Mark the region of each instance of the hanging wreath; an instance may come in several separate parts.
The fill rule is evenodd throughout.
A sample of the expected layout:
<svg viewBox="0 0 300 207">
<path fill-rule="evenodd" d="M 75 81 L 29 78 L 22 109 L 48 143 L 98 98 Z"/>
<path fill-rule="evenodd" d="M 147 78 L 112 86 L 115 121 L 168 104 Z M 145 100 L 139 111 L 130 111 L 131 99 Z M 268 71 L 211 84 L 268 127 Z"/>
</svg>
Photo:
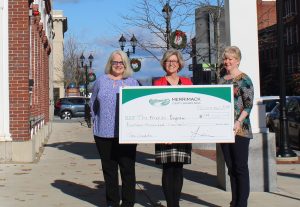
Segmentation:
<svg viewBox="0 0 300 207">
<path fill-rule="evenodd" d="M 96 80 L 96 76 L 94 72 L 93 74 L 92 72 L 88 74 L 88 81 L 91 82 L 92 82 Z"/>
<path fill-rule="evenodd" d="M 138 72 L 141 68 L 141 61 L 139 59 L 133 58 L 130 60 L 131 68 L 132 68 L 134 72 Z"/>
<path fill-rule="evenodd" d="M 171 45 L 174 49 L 184 49 L 186 46 L 187 42 L 187 38 L 185 32 L 184 32 L 180 30 L 175 30 L 175 31 L 171 33 L 170 39 Z"/>
</svg>

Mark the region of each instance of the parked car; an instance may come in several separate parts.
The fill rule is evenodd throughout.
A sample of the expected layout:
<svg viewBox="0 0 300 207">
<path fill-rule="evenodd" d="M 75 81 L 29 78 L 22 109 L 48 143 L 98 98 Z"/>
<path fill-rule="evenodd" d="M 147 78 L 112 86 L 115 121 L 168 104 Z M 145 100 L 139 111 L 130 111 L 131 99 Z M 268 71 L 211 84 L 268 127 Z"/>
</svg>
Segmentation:
<svg viewBox="0 0 300 207">
<path fill-rule="evenodd" d="M 295 148 L 300 149 L 300 96 L 292 96 L 287 98 L 286 112 L 287 116 L 288 135 L 289 137 L 291 147 Z M 279 143 L 280 125 L 280 104 L 278 103 L 272 110 L 269 114 L 268 116 L 269 116 L 267 125 L 271 131 L 276 133 L 276 142 Z"/>
<path fill-rule="evenodd" d="M 265 104 L 266 110 L 266 114 L 270 113 L 273 108 L 277 105 L 278 102 L 279 104 L 279 97 L 277 96 L 271 96 L 271 97 L 263 99 L 263 103 Z"/>
<path fill-rule="evenodd" d="M 85 104 L 89 102 L 89 98 L 83 97 L 68 97 L 64 98 L 61 98 L 56 102 L 55 107 L 54 114 L 58 116 L 60 116 L 61 119 L 70 119 L 73 117 L 84 117 L 85 115 Z"/>
<path fill-rule="evenodd" d="M 261 96 L 258 100 L 258 102 L 263 103 L 265 105 L 265 109 L 266 115 L 265 113 L 266 121 L 266 125 L 268 128 L 269 119 L 268 121 L 269 117 L 269 114 L 275 106 L 279 103 L 280 97 L 278 96 Z"/>
</svg>

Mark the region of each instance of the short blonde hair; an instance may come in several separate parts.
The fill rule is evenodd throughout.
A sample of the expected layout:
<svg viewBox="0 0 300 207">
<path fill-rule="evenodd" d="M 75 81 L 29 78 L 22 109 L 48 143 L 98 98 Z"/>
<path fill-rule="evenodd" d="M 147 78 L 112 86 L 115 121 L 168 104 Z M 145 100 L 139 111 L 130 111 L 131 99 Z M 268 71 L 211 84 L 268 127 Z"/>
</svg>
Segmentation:
<svg viewBox="0 0 300 207">
<path fill-rule="evenodd" d="M 236 46 L 229 46 L 225 48 L 223 53 L 222 55 L 222 59 L 224 59 L 229 56 L 232 57 L 236 58 L 239 61 L 241 61 L 241 53 L 240 49 Z"/>
<path fill-rule="evenodd" d="M 161 65 L 166 72 L 166 70 L 165 65 L 166 61 L 171 57 L 169 56 L 176 55 L 177 59 L 178 59 L 179 65 L 178 72 L 183 68 L 185 63 L 183 59 L 183 57 L 180 51 L 174 49 L 170 49 L 168 50 L 164 53 L 163 57 L 160 62 Z"/>
<path fill-rule="evenodd" d="M 117 54 L 120 55 L 123 62 L 124 66 L 125 69 L 123 74 L 123 78 L 126 78 L 132 75 L 133 71 L 131 67 L 131 65 L 128 57 L 126 53 L 120 50 L 115 50 L 117 51 L 113 51 L 109 57 L 109 58 L 106 64 L 105 69 L 105 74 L 111 74 L 112 68 L 112 62 L 113 56 Z"/>
</svg>

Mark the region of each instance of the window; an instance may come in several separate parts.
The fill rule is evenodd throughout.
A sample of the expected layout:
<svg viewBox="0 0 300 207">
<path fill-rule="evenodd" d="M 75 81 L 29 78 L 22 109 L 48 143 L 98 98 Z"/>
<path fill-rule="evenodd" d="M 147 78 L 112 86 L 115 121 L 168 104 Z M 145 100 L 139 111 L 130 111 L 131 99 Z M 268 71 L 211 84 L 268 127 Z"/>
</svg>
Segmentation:
<svg viewBox="0 0 300 207">
<path fill-rule="evenodd" d="M 64 104 L 71 104 L 71 102 L 67 99 L 61 99 L 61 103 Z"/>
<path fill-rule="evenodd" d="M 297 66 L 299 72 L 300 70 L 300 52 L 298 52 L 297 55 Z"/>
<path fill-rule="evenodd" d="M 54 103 L 56 103 L 60 96 L 60 92 L 59 88 L 54 88 L 53 91 Z"/>
<path fill-rule="evenodd" d="M 288 74 L 292 73 L 291 72 L 291 55 L 288 55 L 287 60 L 287 64 Z"/>
<path fill-rule="evenodd" d="M 289 40 L 290 42 L 289 38 L 290 40 L 289 32 L 289 28 L 287 25 L 285 31 L 286 35 L 286 39 L 285 37 L 286 41 L 286 45 L 289 45 Z"/>
<path fill-rule="evenodd" d="M 298 24 L 296 24 L 295 27 L 295 33 L 296 41 L 295 39 L 296 43 L 299 43 L 299 33 Z"/>
<path fill-rule="evenodd" d="M 290 26 L 289 28 L 290 42 L 291 46 L 294 42 L 293 30 L 293 26 Z"/>
<path fill-rule="evenodd" d="M 71 101 L 71 102 L 76 105 L 81 105 L 85 104 L 85 102 L 83 98 L 74 98 L 69 100 Z"/>
<path fill-rule="evenodd" d="M 280 104 L 278 103 L 272 110 L 271 112 L 274 113 L 279 114 L 280 112 Z"/>
<path fill-rule="evenodd" d="M 297 66 L 297 53 L 295 53 L 291 56 L 293 57 L 292 62 L 293 60 L 292 64 L 293 70 L 295 73 Z"/>
<path fill-rule="evenodd" d="M 278 99 L 275 99 L 271 100 L 264 100 L 263 103 L 264 103 L 266 108 L 266 112 L 269 112 L 278 104 L 279 100 Z"/>
<path fill-rule="evenodd" d="M 286 0 L 284 5 L 285 9 L 285 17 L 291 16 L 297 14 L 297 0 Z"/>
<path fill-rule="evenodd" d="M 293 26 L 286 26 L 286 44 L 289 45 L 293 44 L 294 42 L 294 41 Z"/>
<path fill-rule="evenodd" d="M 298 112 L 300 111 L 299 104 L 297 100 L 298 99 L 291 99 L 288 104 L 287 108 L 287 112 Z"/>
</svg>

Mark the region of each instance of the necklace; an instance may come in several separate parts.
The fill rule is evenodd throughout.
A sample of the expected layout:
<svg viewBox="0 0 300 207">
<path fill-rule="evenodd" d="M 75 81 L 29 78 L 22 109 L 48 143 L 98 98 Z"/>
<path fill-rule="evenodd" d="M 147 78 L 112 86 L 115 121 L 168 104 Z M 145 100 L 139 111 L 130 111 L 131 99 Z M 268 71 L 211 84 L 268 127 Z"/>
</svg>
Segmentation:
<svg viewBox="0 0 300 207">
<path fill-rule="evenodd" d="M 230 76 L 233 80 L 239 77 L 242 73 L 238 73 L 237 75 L 230 75 Z"/>
<path fill-rule="evenodd" d="M 239 71 L 234 74 L 228 74 L 227 76 L 227 80 L 235 80 L 243 73 Z"/>
</svg>

